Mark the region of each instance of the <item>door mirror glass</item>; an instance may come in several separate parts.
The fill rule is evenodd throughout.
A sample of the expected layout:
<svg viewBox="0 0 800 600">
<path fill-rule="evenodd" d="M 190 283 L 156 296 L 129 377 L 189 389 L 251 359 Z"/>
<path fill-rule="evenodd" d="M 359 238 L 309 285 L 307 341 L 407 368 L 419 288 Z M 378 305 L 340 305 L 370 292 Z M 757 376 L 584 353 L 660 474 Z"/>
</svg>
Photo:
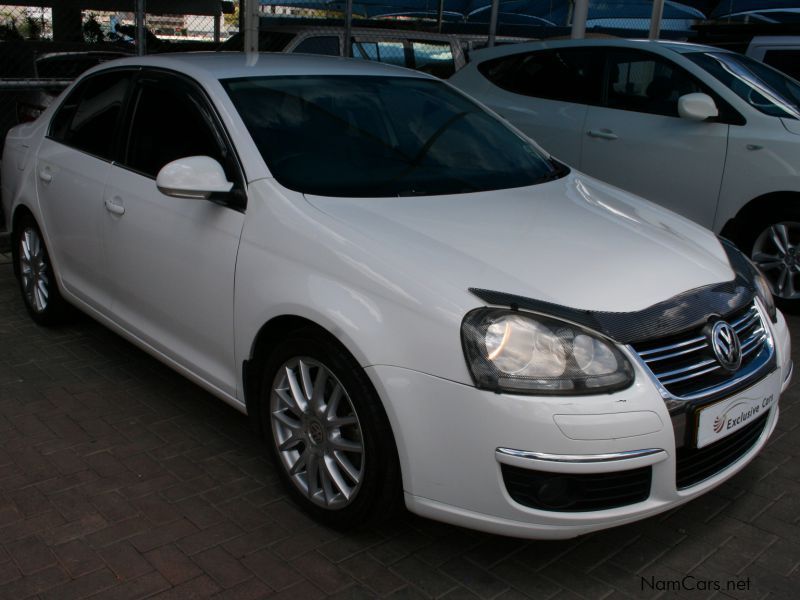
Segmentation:
<svg viewBox="0 0 800 600">
<path fill-rule="evenodd" d="M 230 192 L 233 187 L 233 183 L 227 180 L 224 170 L 218 161 L 208 156 L 191 156 L 172 161 L 163 167 L 158 173 L 156 183 L 159 190 L 167 196 L 182 198 L 207 199 L 213 194 Z"/>
<path fill-rule="evenodd" d="M 691 120 L 704 121 L 718 116 L 719 112 L 714 100 L 708 95 L 704 93 L 690 93 L 680 97 L 678 101 L 678 110 L 680 117 Z"/>
</svg>

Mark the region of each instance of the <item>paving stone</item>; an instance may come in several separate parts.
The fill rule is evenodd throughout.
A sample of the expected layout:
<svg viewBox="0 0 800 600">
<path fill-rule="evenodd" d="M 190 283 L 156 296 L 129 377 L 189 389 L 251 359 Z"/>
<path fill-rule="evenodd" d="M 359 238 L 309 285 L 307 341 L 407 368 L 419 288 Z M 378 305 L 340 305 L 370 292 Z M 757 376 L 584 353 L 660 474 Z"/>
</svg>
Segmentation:
<svg viewBox="0 0 800 600">
<path fill-rule="evenodd" d="M 146 553 L 145 556 L 152 566 L 160 572 L 164 578 L 174 585 L 176 585 L 195 578 L 203 573 L 199 566 L 173 544 L 168 544 L 157 548 Z"/>
</svg>

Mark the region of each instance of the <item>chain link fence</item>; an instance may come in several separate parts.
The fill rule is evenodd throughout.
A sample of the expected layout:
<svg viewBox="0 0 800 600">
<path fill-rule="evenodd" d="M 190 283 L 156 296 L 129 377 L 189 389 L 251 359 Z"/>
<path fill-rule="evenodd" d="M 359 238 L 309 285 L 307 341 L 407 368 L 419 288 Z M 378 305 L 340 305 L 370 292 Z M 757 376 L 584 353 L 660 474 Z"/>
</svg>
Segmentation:
<svg viewBox="0 0 800 600">
<path fill-rule="evenodd" d="M 242 51 L 244 47 L 244 18 L 248 10 L 258 9 L 258 50 L 336 55 L 389 63 L 421 70 L 446 79 L 469 60 L 470 52 L 493 43 L 500 44 L 570 35 L 579 0 L 499 0 L 494 7 L 492 0 L 21 0 L 0 2 L 0 140 L 13 124 L 35 118 L 71 80 L 93 65 L 126 55 L 205 50 Z M 588 0 L 587 35 L 647 36 L 654 0 Z M 667 1 L 663 12 L 662 33 L 674 37 L 688 37 L 693 24 L 704 18 L 696 7 Z M 497 17 L 492 28 L 493 8 Z"/>
</svg>

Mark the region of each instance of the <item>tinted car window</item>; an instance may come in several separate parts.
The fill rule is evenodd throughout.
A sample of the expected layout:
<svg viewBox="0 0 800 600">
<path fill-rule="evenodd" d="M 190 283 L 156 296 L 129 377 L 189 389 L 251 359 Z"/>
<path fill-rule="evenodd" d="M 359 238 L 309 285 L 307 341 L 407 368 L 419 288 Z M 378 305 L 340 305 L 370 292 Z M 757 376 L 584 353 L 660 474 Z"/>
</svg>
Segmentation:
<svg viewBox="0 0 800 600">
<path fill-rule="evenodd" d="M 318 36 L 308 38 L 299 43 L 297 47 L 291 52 L 335 56 L 340 56 L 339 38 L 336 36 Z"/>
<path fill-rule="evenodd" d="M 402 66 L 407 66 L 406 61 L 404 43 L 399 41 L 370 41 L 354 39 L 352 43 L 352 58 L 358 58 Z"/>
<path fill-rule="evenodd" d="M 412 41 L 412 50 L 416 69 L 436 76 L 442 78 L 447 78 L 455 73 L 455 64 L 450 43 Z"/>
<path fill-rule="evenodd" d="M 763 60 L 764 63 L 783 72 L 796 80 L 800 80 L 800 51 L 796 50 L 769 50 L 765 52 Z"/>
<path fill-rule="evenodd" d="M 130 71 L 113 71 L 91 76 L 83 81 L 72 91 L 59 108 L 51 123 L 50 137 L 74 148 L 105 159 L 111 159 L 114 146 L 118 119 L 124 104 L 131 80 Z"/>
<path fill-rule="evenodd" d="M 586 104 L 596 104 L 600 102 L 602 85 L 602 60 L 595 49 L 556 49 L 501 57 L 481 63 L 478 68 L 481 73 L 497 86 L 511 92 L 528 96 Z"/>
<path fill-rule="evenodd" d="M 208 156 L 215 159 L 224 166 L 226 162 L 224 146 L 198 104 L 189 93 L 180 88 L 154 84 L 144 84 L 138 96 L 131 126 L 125 165 L 139 172 L 155 177 L 163 166 L 177 159 L 192 156 Z"/>
<path fill-rule="evenodd" d="M 678 117 L 678 99 L 687 93 L 706 92 L 691 75 L 676 65 L 646 52 L 615 50 L 609 54 L 608 75 L 607 105 L 611 108 L 669 116 Z"/>
<path fill-rule="evenodd" d="M 531 143 L 462 95 L 437 80 L 400 77 L 305 76 L 301 77 L 263 77 L 223 80 L 225 87 L 274 177 L 284 186 L 301 192 L 326 196 L 384 197 L 418 195 L 452 194 L 526 186 L 554 178 L 564 172 Z"/>
</svg>

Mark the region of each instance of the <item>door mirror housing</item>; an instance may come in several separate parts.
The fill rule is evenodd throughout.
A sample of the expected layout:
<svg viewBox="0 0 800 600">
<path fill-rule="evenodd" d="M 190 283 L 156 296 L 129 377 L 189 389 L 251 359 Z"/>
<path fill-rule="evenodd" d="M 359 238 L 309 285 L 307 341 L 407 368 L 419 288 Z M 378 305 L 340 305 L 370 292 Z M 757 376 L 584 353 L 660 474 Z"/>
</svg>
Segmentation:
<svg viewBox="0 0 800 600">
<path fill-rule="evenodd" d="M 678 110 L 680 117 L 691 120 L 702 121 L 719 116 L 719 111 L 713 99 L 708 94 L 702 93 L 691 93 L 681 96 L 678 100 Z"/>
<path fill-rule="evenodd" d="M 222 167 L 219 162 L 209 156 L 192 156 L 179 159 L 167 164 L 159 171 L 156 181 L 157 188 L 165 195 L 178 198 L 207 199 L 213 194 L 230 192 L 233 188 L 234 184 L 228 180 Z"/>
</svg>

